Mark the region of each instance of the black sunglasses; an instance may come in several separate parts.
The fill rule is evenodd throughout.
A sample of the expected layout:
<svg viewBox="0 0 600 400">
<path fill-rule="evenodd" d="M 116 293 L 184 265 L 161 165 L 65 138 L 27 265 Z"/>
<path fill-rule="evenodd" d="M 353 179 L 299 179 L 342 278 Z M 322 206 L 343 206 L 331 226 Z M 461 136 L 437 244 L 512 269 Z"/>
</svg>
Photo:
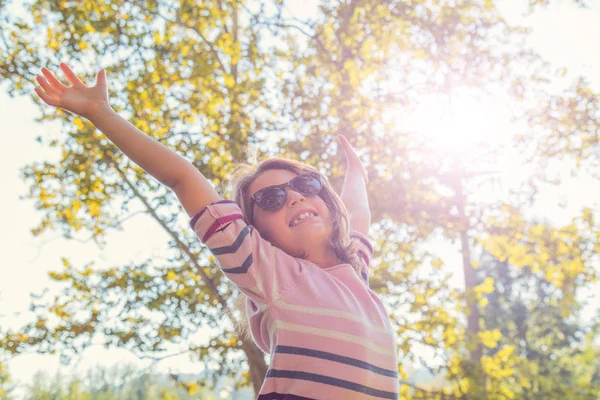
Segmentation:
<svg viewBox="0 0 600 400">
<path fill-rule="evenodd" d="M 272 211 L 280 209 L 287 202 L 287 193 L 286 188 L 289 187 L 304 196 L 312 196 L 317 194 L 321 191 L 323 186 L 320 176 L 314 173 L 306 173 L 295 177 L 288 182 L 278 185 L 268 186 L 256 192 L 251 197 L 250 211 L 251 215 L 249 220 L 252 222 L 253 212 L 252 212 L 254 204 L 265 210 Z"/>
</svg>

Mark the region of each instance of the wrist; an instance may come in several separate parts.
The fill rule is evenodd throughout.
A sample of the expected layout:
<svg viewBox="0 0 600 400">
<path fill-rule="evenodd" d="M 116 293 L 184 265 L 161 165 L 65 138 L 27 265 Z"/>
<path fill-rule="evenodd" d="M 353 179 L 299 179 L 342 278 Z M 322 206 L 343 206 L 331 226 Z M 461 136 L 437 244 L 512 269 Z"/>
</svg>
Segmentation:
<svg viewBox="0 0 600 400">
<path fill-rule="evenodd" d="M 108 103 L 103 103 L 97 106 L 89 115 L 85 116 L 90 122 L 96 126 L 101 121 L 107 117 L 111 116 L 115 114 L 115 112 L 112 108 Z"/>
<path fill-rule="evenodd" d="M 364 167 L 360 166 L 349 166 L 346 168 L 345 179 L 347 180 L 360 178 L 365 184 L 365 185 L 369 182 L 367 173 Z"/>
</svg>

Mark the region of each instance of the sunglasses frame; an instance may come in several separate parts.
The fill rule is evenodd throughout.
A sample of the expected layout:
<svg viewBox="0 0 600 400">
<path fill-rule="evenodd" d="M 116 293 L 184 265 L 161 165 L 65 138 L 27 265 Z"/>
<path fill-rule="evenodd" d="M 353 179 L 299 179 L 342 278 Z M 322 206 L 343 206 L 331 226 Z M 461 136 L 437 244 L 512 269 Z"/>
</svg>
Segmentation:
<svg viewBox="0 0 600 400">
<path fill-rule="evenodd" d="M 298 175 L 287 182 L 282 184 L 268 186 L 259 190 L 250 197 L 250 216 L 249 220 L 252 224 L 253 216 L 253 209 L 255 205 L 267 211 L 275 211 L 279 209 L 284 205 L 287 200 L 287 192 L 286 188 L 288 187 L 306 197 L 317 195 L 323 190 L 324 185 L 320 174 L 316 173 L 309 172 Z M 259 193 L 267 189 L 271 189 L 272 188 L 283 188 L 284 200 L 280 206 L 276 208 L 272 209 L 267 209 L 262 207 L 256 202 L 256 198 Z M 319 190 L 315 194 L 311 195 L 306 195 L 296 189 L 292 183 L 294 180 L 304 176 L 312 176 L 316 178 L 320 185 Z"/>
</svg>

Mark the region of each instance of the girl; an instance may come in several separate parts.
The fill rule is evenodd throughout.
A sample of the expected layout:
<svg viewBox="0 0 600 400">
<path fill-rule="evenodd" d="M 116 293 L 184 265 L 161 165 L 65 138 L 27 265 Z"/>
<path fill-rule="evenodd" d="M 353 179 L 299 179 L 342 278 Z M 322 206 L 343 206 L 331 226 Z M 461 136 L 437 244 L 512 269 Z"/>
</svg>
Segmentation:
<svg viewBox="0 0 600 400">
<path fill-rule="evenodd" d="M 224 200 L 191 163 L 140 131 L 113 111 L 109 104 L 105 70 L 99 71 L 95 87 L 87 87 L 65 63 L 60 66 L 71 86 L 64 86 L 48 69 L 42 68 L 43 77 L 36 77 L 41 87 L 34 89 L 45 103 L 77 114 L 89 120 L 138 165 L 174 191 L 190 218 L 190 225 L 198 237 L 211 251 L 224 273 L 247 297 L 246 310 L 253 341 L 270 357 L 269 369 L 257 399 L 397 399 L 399 387 L 395 336 L 384 305 L 368 284 L 368 268 L 373 249 L 367 237 L 370 218 L 366 194 L 364 170 L 357 156 L 345 138 L 339 137 L 347 158 L 347 173 L 340 198 L 324 177 L 314 169 L 298 162 L 277 158 L 264 161 L 253 169 L 246 166 L 235 174 L 233 200 Z"/>
</svg>

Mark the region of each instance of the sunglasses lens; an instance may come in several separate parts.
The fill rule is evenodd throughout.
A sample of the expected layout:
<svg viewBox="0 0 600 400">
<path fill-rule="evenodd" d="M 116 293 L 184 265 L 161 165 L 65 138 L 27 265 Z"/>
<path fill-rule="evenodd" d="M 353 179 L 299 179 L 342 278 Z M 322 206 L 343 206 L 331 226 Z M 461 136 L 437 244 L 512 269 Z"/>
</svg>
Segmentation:
<svg viewBox="0 0 600 400">
<path fill-rule="evenodd" d="M 255 202 L 260 208 L 273 211 L 279 209 L 285 202 L 287 197 L 284 185 L 280 185 L 276 186 L 268 187 L 257 192 Z M 305 196 L 311 196 L 320 192 L 322 188 L 321 182 L 317 175 L 306 174 L 304 175 L 300 175 L 291 180 L 290 183 L 294 190 Z"/>
<path fill-rule="evenodd" d="M 267 188 L 259 193 L 256 198 L 256 204 L 260 207 L 267 210 L 274 210 L 279 208 L 283 205 L 286 196 L 284 188 L 275 187 Z"/>
<path fill-rule="evenodd" d="M 313 175 L 300 175 L 292 180 L 292 185 L 297 191 L 303 195 L 308 196 L 317 194 L 321 189 L 321 183 L 317 176 Z"/>
</svg>

